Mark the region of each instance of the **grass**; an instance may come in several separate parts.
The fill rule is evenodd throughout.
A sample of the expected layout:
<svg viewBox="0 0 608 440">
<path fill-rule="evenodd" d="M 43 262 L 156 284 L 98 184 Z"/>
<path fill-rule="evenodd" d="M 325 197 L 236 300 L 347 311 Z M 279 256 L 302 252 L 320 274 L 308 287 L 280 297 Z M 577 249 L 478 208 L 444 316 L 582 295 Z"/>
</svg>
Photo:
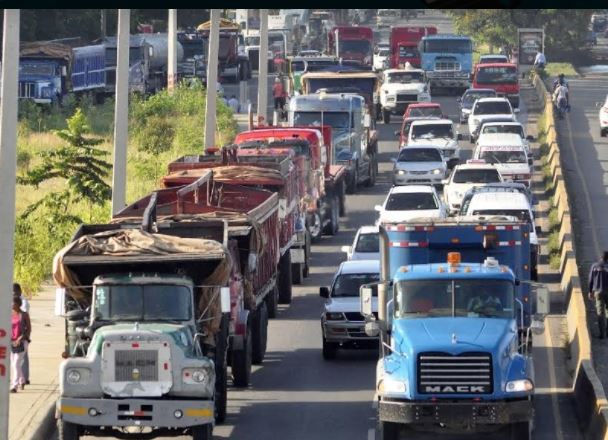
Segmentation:
<svg viewBox="0 0 608 440">
<path fill-rule="evenodd" d="M 563 73 L 566 77 L 570 78 L 574 77 L 578 77 L 579 75 L 572 63 L 558 62 L 560 63 L 547 63 L 545 68 L 545 72 L 548 76 L 552 78 L 557 77 L 558 74 Z"/>
</svg>

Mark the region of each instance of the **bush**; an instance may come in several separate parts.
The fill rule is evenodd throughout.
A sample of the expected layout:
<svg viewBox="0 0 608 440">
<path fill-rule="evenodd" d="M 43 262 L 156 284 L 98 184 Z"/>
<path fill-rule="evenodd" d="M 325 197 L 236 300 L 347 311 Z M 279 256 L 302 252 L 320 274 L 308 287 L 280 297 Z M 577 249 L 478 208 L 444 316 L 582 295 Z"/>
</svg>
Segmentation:
<svg viewBox="0 0 608 440">
<path fill-rule="evenodd" d="M 167 118 L 156 116 L 151 116 L 147 118 L 146 123 L 137 133 L 135 140 L 139 151 L 148 153 L 152 155 L 157 155 L 171 149 L 174 135 L 174 128 Z"/>
</svg>

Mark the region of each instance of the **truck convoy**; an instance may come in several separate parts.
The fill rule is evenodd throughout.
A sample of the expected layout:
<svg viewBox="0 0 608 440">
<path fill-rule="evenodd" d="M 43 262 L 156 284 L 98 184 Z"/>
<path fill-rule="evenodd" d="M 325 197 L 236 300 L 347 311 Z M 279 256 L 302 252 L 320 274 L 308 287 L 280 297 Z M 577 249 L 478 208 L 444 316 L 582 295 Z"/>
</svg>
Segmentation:
<svg viewBox="0 0 608 440">
<path fill-rule="evenodd" d="M 220 23 L 220 37 L 218 55 L 218 74 L 223 78 L 230 78 L 235 82 L 241 81 L 251 78 L 251 67 L 247 54 L 239 50 L 240 40 L 241 36 L 239 26 L 235 23 L 228 20 L 222 19 Z M 208 42 L 210 29 L 210 21 L 198 25 L 197 29 L 201 34 L 204 46 L 208 46 Z"/>
<path fill-rule="evenodd" d="M 371 28 L 359 26 L 339 26 L 332 28 L 327 35 L 328 41 L 328 54 L 335 56 L 344 60 L 353 60 L 361 62 L 364 66 L 372 66 L 373 58 L 373 32 Z"/>
<path fill-rule="evenodd" d="M 476 64 L 473 76 L 472 88 L 477 89 L 491 89 L 495 90 L 498 97 L 506 97 L 510 102 L 513 108 L 519 108 L 520 92 L 517 74 L 518 70 L 516 65 L 511 63 L 493 63 L 485 64 Z"/>
<path fill-rule="evenodd" d="M 442 432 L 489 432 L 508 426 L 513 438 L 531 439 L 533 417 L 534 374 L 529 350 L 530 330 L 543 325 L 531 319 L 532 299 L 522 284 L 529 279 L 529 233 L 527 223 L 498 218 L 482 221 L 465 219 L 458 220 L 422 221 L 380 227 L 381 279 L 378 291 L 378 320 L 372 313 L 372 288 L 363 288 L 361 292 L 361 311 L 366 317 L 366 334 L 381 337 L 381 356 L 377 365 L 378 420 L 381 440 L 397 440 L 402 430 L 418 429 Z"/>
<path fill-rule="evenodd" d="M 425 71 L 429 79 L 432 94 L 436 94 L 436 89 L 445 89 L 450 90 L 459 95 L 471 85 L 472 61 L 472 42 L 471 37 L 446 34 L 424 36 L 419 44 L 419 50 L 421 57 L 421 66 Z"/>
<path fill-rule="evenodd" d="M 421 67 L 421 62 L 418 44 L 424 36 L 437 34 L 437 28 L 432 26 L 424 27 L 415 27 L 409 26 L 407 27 L 392 27 L 389 38 L 389 42 L 391 54 L 390 63 L 390 68 L 404 68 L 407 63 L 416 68 Z"/>
</svg>

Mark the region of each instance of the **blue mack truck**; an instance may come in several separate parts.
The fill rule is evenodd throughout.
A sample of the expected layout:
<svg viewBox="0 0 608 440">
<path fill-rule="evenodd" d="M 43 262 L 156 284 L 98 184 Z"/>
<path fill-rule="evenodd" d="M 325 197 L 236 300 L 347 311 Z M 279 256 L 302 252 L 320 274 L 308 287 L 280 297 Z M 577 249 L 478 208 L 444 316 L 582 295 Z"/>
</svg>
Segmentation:
<svg viewBox="0 0 608 440">
<path fill-rule="evenodd" d="M 432 222 L 424 221 L 380 226 L 381 281 L 378 287 L 378 319 L 371 312 L 372 289 L 365 285 L 361 290 L 361 312 L 366 318 L 367 336 L 381 335 L 381 356 L 377 365 L 376 385 L 380 440 L 397 440 L 404 429 L 448 433 L 489 432 L 505 429 L 510 431 L 511 438 L 529 439 L 533 429 L 534 370 L 530 352 L 532 331 L 543 331 L 542 312 L 546 311 L 547 291 L 541 287 L 522 289 L 523 284 L 529 283 L 529 235 L 528 225 L 504 218 L 481 221 L 466 218 Z M 535 308 L 530 306 L 535 295 L 540 305 Z"/>
</svg>

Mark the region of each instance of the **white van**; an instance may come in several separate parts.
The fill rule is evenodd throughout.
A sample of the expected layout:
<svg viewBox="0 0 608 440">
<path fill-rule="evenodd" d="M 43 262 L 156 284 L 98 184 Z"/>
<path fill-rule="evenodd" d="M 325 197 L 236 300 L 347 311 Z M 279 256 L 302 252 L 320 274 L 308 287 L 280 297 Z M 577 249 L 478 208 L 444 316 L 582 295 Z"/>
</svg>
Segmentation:
<svg viewBox="0 0 608 440">
<path fill-rule="evenodd" d="M 505 181 L 512 181 L 522 183 L 530 187 L 533 169 L 533 158 L 527 154 L 525 144 L 519 135 L 497 134 L 485 134 L 479 140 L 473 154 L 473 159 L 478 160 L 482 160 L 496 167 Z"/>
</svg>

